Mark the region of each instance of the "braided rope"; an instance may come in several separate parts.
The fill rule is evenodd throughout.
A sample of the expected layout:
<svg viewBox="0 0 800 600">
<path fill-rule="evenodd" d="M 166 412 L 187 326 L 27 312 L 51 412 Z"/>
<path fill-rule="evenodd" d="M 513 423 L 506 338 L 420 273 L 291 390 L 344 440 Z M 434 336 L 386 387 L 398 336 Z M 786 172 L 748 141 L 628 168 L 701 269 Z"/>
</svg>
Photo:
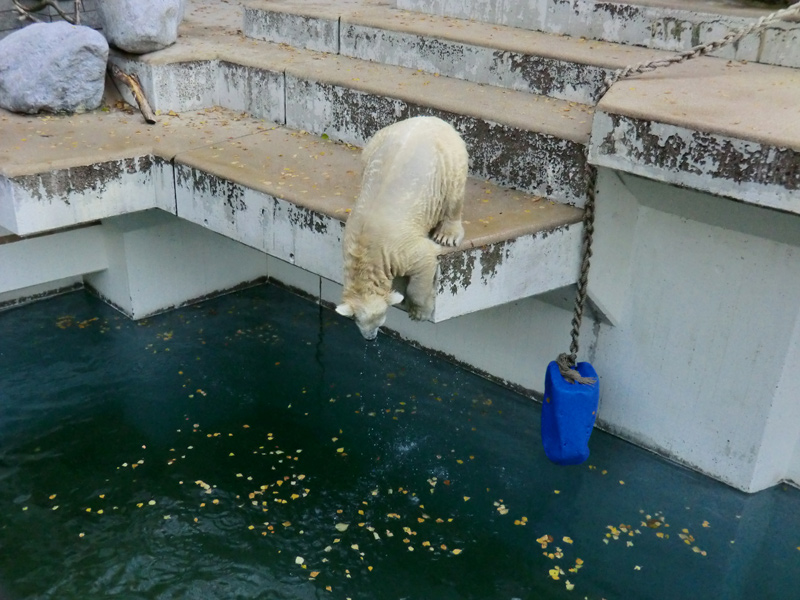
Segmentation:
<svg viewBox="0 0 800 600">
<path fill-rule="evenodd" d="M 576 365 L 579 343 L 580 329 L 587 297 L 588 279 L 592 254 L 595 211 L 595 192 L 597 177 L 597 169 L 588 162 L 588 145 L 584 153 L 587 190 L 583 220 L 582 255 L 579 278 L 578 278 L 573 316 L 571 322 L 572 327 L 570 335 L 571 339 L 569 353 L 563 353 L 558 356 L 557 361 L 562 376 L 571 383 L 594 384 L 596 379 L 582 377 L 572 366 Z M 624 67 L 613 72 L 606 78 L 598 96 L 598 103 L 616 81 L 642 73 L 684 62 L 707 54 L 739 40 L 749 34 L 762 30 L 771 24 L 795 15 L 800 15 L 800 1 L 784 9 L 779 10 L 760 18 L 750 25 L 730 32 L 718 40 L 699 45 L 670 57 L 662 59 L 657 59 Z"/>
</svg>

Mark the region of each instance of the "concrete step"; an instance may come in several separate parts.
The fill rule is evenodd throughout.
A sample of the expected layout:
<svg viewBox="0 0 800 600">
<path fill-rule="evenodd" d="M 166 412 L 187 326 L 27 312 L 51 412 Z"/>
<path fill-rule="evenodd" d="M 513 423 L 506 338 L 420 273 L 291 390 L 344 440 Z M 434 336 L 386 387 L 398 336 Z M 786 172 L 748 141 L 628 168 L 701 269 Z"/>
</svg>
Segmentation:
<svg viewBox="0 0 800 600">
<path fill-rule="evenodd" d="M 0 141 L 0 226 L 21 237 L 156 208 L 338 283 L 342 280 L 341 242 L 343 226 L 360 186 L 360 162 L 358 148 L 220 108 L 168 115 L 152 128 L 142 124 L 138 115 L 114 109 L 69 117 L 29 117 L 0 112 L 4 135 Z M 466 236 L 460 248 L 447 250 L 440 260 L 434 322 L 574 284 L 578 269 L 582 210 L 472 178 L 468 183 L 464 217 Z M 21 256 L 17 266 L 28 264 Z"/>
<path fill-rule="evenodd" d="M 606 77 L 615 70 L 628 65 L 671 54 L 635 47 L 550 34 L 510 27 L 401 10 L 385 4 L 329 1 L 310 4 L 299 0 L 249 1 L 245 6 L 243 32 L 248 37 L 324 52 L 417 69 L 427 72 L 582 103 L 593 104 Z"/>
<path fill-rule="evenodd" d="M 592 164 L 660 181 L 794 214 L 800 213 L 800 70 L 753 63 L 741 63 L 712 58 L 700 58 L 620 82 L 614 86 L 598 105 L 594 117 L 589 159 Z"/>
<path fill-rule="evenodd" d="M 137 74 L 155 110 L 181 112 L 219 105 L 361 147 L 377 130 L 400 119 L 418 115 L 435 115 L 453 124 L 465 138 L 471 155 L 471 174 L 510 187 L 580 207 L 585 197 L 585 149 L 591 129 L 592 108 L 587 105 L 420 72 L 411 68 L 377 64 L 365 60 L 295 48 L 246 38 L 188 23 L 180 43 L 166 50 L 141 57 L 115 54 L 109 59 L 127 72 Z"/>
<path fill-rule="evenodd" d="M 671 51 L 679 51 L 716 40 L 730 32 L 749 25 L 780 7 L 773 4 L 760 5 L 744 0 L 639 0 L 635 2 L 612 0 L 540 0 L 536 2 L 510 2 L 503 0 L 396 0 L 396 8 L 551 33 Z M 758 33 L 747 36 L 738 43 L 719 50 L 714 55 L 723 58 L 800 68 L 800 27 L 795 19 L 777 23 Z"/>
</svg>

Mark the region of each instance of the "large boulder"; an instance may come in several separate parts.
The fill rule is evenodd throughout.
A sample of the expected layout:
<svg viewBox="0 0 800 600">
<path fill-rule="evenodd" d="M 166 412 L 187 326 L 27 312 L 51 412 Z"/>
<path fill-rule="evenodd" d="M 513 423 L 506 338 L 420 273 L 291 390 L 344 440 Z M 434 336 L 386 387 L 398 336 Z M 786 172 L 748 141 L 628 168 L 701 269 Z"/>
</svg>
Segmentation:
<svg viewBox="0 0 800 600">
<path fill-rule="evenodd" d="M 15 112 L 34 114 L 41 111 L 60 112 L 79 112 L 98 108 L 102 100 L 109 47 L 104 37 L 89 27 L 75 26 L 62 21 L 53 23 L 36 23 L 20 29 L 0 40 L 0 107 Z"/>
<path fill-rule="evenodd" d="M 103 30 L 110 44 L 129 53 L 141 54 L 160 50 L 174 43 L 177 38 L 179 24 L 184 16 L 185 0 L 102 0 L 97 5 Z"/>
</svg>

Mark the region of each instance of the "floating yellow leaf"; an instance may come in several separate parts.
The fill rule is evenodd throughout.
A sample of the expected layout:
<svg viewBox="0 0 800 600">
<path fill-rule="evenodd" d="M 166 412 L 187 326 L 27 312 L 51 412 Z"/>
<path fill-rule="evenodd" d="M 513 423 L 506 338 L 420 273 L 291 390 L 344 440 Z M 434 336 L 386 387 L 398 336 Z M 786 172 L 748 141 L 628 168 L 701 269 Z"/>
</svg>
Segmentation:
<svg viewBox="0 0 800 600">
<path fill-rule="evenodd" d="M 556 568 L 552 568 L 548 572 L 550 576 L 553 580 L 559 580 L 560 578 L 560 569 Z"/>
<path fill-rule="evenodd" d="M 546 534 L 537 539 L 536 541 L 541 544 L 542 548 L 546 548 L 548 543 L 552 543 L 555 539 L 551 536 Z"/>
<path fill-rule="evenodd" d="M 343 532 L 347 530 L 349 526 L 349 524 L 345 523 L 337 523 L 336 522 L 335 527 L 338 531 Z"/>
<path fill-rule="evenodd" d="M 662 521 L 660 519 L 652 518 L 648 518 L 645 523 L 647 527 L 654 529 L 658 528 L 662 525 Z"/>
<path fill-rule="evenodd" d="M 569 537 L 568 536 L 564 536 L 563 539 L 564 542 L 568 544 L 573 544 L 573 540 Z"/>
<path fill-rule="evenodd" d="M 453 549 L 451 554 L 458 555 L 462 552 L 462 549 Z"/>
</svg>

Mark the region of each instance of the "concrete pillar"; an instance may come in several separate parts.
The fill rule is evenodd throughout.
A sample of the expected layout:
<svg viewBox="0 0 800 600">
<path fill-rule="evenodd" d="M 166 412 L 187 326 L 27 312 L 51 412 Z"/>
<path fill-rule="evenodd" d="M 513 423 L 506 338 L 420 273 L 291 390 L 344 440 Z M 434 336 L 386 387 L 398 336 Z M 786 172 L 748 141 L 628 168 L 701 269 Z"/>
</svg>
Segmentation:
<svg viewBox="0 0 800 600">
<path fill-rule="evenodd" d="M 797 474 L 797 446 L 800 409 L 797 400 L 800 387 L 800 331 L 800 217 L 623 174 L 621 180 L 638 205 L 631 260 L 630 299 L 616 326 L 601 325 L 594 364 L 601 376 L 600 424 L 614 433 L 746 491 L 755 492 Z M 593 270 L 601 271 L 607 267 L 600 252 L 593 262 Z"/>
</svg>

